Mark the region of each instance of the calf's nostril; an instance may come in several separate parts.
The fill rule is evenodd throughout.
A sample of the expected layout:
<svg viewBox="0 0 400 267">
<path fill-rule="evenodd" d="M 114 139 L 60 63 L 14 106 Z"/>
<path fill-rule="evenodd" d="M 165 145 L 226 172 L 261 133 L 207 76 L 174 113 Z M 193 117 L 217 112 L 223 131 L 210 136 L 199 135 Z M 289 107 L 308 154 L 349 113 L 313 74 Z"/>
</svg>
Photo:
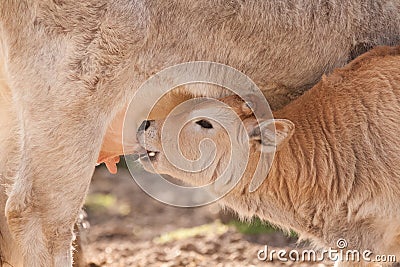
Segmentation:
<svg viewBox="0 0 400 267">
<path fill-rule="evenodd" d="M 139 130 L 140 131 L 144 131 L 148 129 L 150 127 L 151 121 L 147 120 L 144 120 L 139 127 L 138 131 Z"/>
</svg>

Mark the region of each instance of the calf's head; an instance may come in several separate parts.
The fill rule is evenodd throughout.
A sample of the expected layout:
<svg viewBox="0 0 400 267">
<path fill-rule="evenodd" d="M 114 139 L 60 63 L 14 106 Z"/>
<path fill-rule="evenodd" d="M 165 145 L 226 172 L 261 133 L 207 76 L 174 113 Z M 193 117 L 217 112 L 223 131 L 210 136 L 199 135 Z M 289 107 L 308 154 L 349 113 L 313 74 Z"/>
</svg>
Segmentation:
<svg viewBox="0 0 400 267">
<path fill-rule="evenodd" d="M 142 155 L 141 162 L 148 171 L 164 174 L 180 179 L 189 184 L 199 186 L 213 182 L 223 174 L 226 180 L 233 176 L 237 176 L 247 184 L 251 178 L 261 155 L 271 153 L 283 146 L 294 132 L 294 124 L 288 120 L 282 119 L 275 119 L 260 121 L 256 119 L 250 107 L 255 105 L 245 102 L 237 96 L 229 96 L 219 100 L 216 106 L 216 100 L 206 99 L 197 99 L 183 107 L 171 113 L 169 117 L 159 120 L 144 121 L 137 133 L 137 137 L 140 144 L 147 152 Z"/>
</svg>

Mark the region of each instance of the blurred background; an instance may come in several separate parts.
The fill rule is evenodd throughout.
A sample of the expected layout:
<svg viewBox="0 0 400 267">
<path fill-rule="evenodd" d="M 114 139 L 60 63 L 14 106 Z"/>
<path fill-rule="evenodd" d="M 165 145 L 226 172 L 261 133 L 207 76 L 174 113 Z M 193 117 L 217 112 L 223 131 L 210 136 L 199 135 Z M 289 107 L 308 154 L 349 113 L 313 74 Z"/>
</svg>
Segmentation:
<svg viewBox="0 0 400 267">
<path fill-rule="evenodd" d="M 234 214 L 228 210 L 222 210 L 217 203 L 198 208 L 178 208 L 164 204 L 153 199 L 140 189 L 131 176 L 123 158 L 118 169 L 118 174 L 111 175 L 103 165 L 98 166 L 94 174 L 84 209 L 88 215 L 86 221 L 82 222 L 83 230 L 80 237 L 83 241 L 83 252 L 90 267 L 103 266 L 239 266 L 294 266 L 324 265 L 320 263 L 302 263 L 271 261 L 273 262 L 263 262 L 257 259 L 257 252 L 267 244 L 270 249 L 290 248 L 304 249 L 310 244 L 304 243 L 296 244 L 297 238 L 296 233 L 284 233 L 268 224 L 262 222 L 256 218 L 248 222 L 239 221 Z M 136 168 L 146 174 L 138 162 Z"/>
</svg>

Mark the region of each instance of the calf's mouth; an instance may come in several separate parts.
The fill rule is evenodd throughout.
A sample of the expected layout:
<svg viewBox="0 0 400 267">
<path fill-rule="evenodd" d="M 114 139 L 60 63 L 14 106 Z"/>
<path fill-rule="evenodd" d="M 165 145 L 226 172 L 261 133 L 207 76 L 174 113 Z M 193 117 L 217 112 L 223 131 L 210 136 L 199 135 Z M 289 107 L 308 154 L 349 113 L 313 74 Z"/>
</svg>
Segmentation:
<svg viewBox="0 0 400 267">
<path fill-rule="evenodd" d="M 156 150 L 150 149 L 149 149 L 145 147 L 141 144 L 141 149 L 138 154 L 140 160 L 142 161 L 146 161 L 150 160 L 151 161 L 155 161 L 158 157 L 160 153 L 161 152 Z"/>
</svg>

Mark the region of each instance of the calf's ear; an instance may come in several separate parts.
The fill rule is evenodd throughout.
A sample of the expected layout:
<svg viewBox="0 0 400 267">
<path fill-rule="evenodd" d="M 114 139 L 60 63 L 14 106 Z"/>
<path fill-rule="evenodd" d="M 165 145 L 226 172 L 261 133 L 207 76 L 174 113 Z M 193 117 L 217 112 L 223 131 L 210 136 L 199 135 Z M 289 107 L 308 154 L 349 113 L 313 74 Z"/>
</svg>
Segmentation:
<svg viewBox="0 0 400 267">
<path fill-rule="evenodd" d="M 254 123 L 247 124 L 247 129 L 249 136 L 251 142 L 255 142 L 255 144 L 260 151 L 264 153 L 270 153 L 279 150 L 290 138 L 293 135 L 295 128 L 294 124 L 289 120 L 285 119 L 272 119 L 270 120 L 263 121 L 258 124 L 253 122 Z"/>
</svg>

